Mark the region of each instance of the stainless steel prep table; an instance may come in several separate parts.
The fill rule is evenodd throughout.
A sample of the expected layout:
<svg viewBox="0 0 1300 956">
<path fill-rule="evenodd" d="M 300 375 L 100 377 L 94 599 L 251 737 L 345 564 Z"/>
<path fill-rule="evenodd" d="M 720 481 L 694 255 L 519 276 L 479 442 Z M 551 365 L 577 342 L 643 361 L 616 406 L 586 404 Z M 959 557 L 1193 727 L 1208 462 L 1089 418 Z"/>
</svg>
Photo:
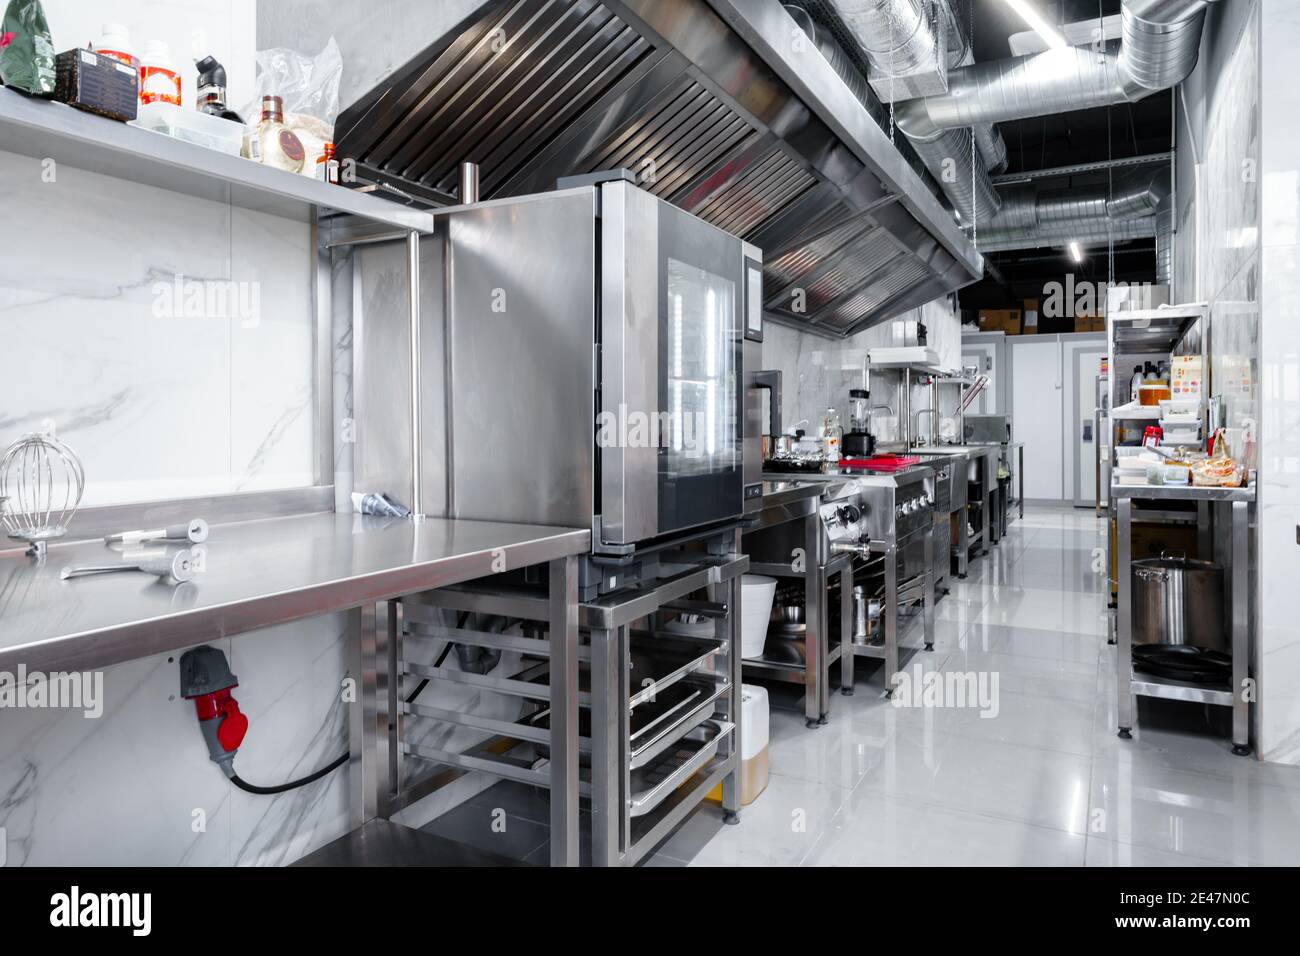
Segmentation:
<svg viewBox="0 0 1300 956">
<path fill-rule="evenodd" d="M 1249 538 L 1251 513 L 1256 498 L 1254 485 L 1245 488 L 1127 485 L 1115 482 L 1109 491 L 1116 511 L 1116 535 L 1118 591 L 1117 632 L 1117 677 L 1119 737 L 1128 739 L 1136 716 L 1134 696 L 1139 695 L 1228 706 L 1233 710 L 1233 752 L 1242 755 L 1250 753 L 1249 703 L 1244 685 L 1251 675 L 1251 607 L 1249 577 Z M 1134 501 L 1194 501 L 1210 507 L 1218 506 L 1230 510 L 1230 568 L 1232 676 L 1228 689 L 1217 689 L 1145 675 L 1135 678 L 1132 663 L 1133 614 L 1131 568 L 1131 527 Z"/>
<path fill-rule="evenodd" d="M 64 566 L 101 563 L 116 553 L 97 540 L 52 547 L 45 562 L 37 565 L 20 550 L 0 551 L 0 669 L 38 671 L 96 669 L 298 619 L 349 610 L 353 673 L 361 682 L 360 719 L 349 719 L 353 825 L 372 818 L 377 769 L 376 684 L 373 664 L 375 603 L 534 565 L 549 564 L 552 587 L 550 634 L 553 673 L 551 694 L 566 701 L 577 698 L 577 588 L 575 556 L 590 550 L 589 530 L 463 520 L 381 518 L 347 514 L 322 513 L 213 526 L 204 548 L 202 570 L 193 581 L 173 587 L 140 573 L 61 580 Z M 577 864 L 577 717 L 552 722 L 553 792 L 567 795 L 552 802 L 552 863 Z"/>
<path fill-rule="evenodd" d="M 827 723 L 830 705 L 829 666 L 850 652 L 851 636 L 846 627 L 841 627 L 842 638 L 839 647 L 831 648 L 827 639 L 829 610 L 827 604 L 828 584 L 833 574 L 840 574 L 841 621 L 850 621 L 853 566 L 851 554 L 822 554 L 823 531 L 818 506 L 824 486 L 816 482 L 785 481 L 769 475 L 763 482 L 762 506 L 753 524 L 745 530 L 751 533 L 789 522 L 803 521 L 803 561 L 777 562 L 751 562 L 751 572 L 781 579 L 800 578 L 804 583 L 805 660 L 803 665 L 758 659 L 743 660 L 742 667 L 747 676 L 805 684 L 805 719 L 809 727 Z M 851 684 L 842 689 L 851 694 Z"/>
</svg>

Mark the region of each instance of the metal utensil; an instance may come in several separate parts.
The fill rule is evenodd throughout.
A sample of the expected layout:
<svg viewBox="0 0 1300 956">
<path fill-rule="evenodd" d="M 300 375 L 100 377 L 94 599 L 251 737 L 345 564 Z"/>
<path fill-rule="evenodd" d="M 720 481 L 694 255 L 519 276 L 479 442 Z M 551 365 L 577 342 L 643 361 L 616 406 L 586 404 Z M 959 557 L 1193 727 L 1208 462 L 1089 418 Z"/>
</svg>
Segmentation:
<svg viewBox="0 0 1300 956">
<path fill-rule="evenodd" d="M 162 540 L 188 541 L 192 543 L 202 543 L 208 538 L 209 527 L 205 519 L 195 518 L 186 524 L 172 525 L 161 529 L 128 531 L 106 536 L 104 540 L 107 544 L 120 543 L 141 543 Z"/>
<path fill-rule="evenodd" d="M 151 574 L 180 583 L 192 580 L 194 573 L 194 554 L 188 548 L 173 554 L 138 558 L 111 565 L 89 565 L 64 567 L 60 577 L 65 580 L 78 577 L 127 571 L 138 571 Z"/>
<path fill-rule="evenodd" d="M 50 434 L 29 434 L 13 442 L 0 459 L 0 498 L 8 499 L 0 517 L 10 537 L 31 544 L 28 553 L 43 558 L 49 541 L 63 536 L 80 503 L 85 483 L 84 470 L 80 459 L 70 447 Z"/>
</svg>

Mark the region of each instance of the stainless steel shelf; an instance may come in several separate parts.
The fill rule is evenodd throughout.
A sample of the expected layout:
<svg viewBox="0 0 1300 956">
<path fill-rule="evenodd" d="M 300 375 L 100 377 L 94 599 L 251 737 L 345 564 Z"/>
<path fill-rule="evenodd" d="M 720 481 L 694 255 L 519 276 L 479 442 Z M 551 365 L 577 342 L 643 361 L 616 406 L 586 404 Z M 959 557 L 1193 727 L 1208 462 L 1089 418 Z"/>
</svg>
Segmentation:
<svg viewBox="0 0 1300 956">
<path fill-rule="evenodd" d="M 29 98 L 10 89 L 0 88 L 0 142 L 5 150 L 102 175 L 305 222 L 313 221 L 318 212 L 347 214 L 401 229 L 431 232 L 434 218 L 428 213 L 365 193 L 276 169 L 144 129 L 90 114 L 56 102 Z"/>
</svg>

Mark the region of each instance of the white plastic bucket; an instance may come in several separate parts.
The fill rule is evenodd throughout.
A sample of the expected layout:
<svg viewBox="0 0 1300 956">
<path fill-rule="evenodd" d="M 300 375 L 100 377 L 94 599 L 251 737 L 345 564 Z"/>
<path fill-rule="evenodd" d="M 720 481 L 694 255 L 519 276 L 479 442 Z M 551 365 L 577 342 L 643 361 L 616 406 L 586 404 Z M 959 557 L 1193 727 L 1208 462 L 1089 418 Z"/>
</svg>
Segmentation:
<svg viewBox="0 0 1300 956">
<path fill-rule="evenodd" d="M 741 658 L 757 658 L 762 656 L 777 583 L 775 578 L 759 575 L 744 574 L 742 579 Z"/>
</svg>

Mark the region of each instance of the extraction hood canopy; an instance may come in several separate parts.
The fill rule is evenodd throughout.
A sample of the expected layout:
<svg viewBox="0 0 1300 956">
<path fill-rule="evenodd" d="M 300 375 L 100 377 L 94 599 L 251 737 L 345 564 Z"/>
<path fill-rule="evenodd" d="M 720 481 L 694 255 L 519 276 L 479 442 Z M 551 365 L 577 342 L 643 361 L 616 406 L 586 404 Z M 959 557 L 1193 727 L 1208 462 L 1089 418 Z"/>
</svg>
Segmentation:
<svg viewBox="0 0 1300 956">
<path fill-rule="evenodd" d="M 776 0 L 487 0 L 472 7 L 465 19 L 339 117 L 339 155 L 355 161 L 358 180 L 420 204 L 457 204 L 458 166 L 465 159 L 479 164 L 482 201 L 548 190 L 563 176 L 621 167 L 634 172 L 643 188 L 760 247 L 765 259 L 765 310 L 772 321 L 829 336 L 847 336 L 976 281 L 983 275 L 983 259 L 839 75 Z"/>
</svg>

